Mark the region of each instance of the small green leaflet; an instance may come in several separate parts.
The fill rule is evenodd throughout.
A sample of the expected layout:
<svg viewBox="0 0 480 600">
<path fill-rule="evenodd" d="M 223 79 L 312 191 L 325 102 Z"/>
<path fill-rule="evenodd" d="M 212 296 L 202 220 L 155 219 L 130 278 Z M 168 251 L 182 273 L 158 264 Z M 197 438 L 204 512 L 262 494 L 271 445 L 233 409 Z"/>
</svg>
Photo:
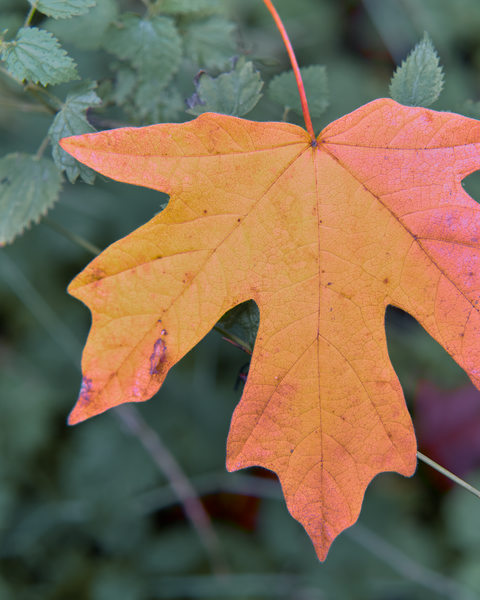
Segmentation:
<svg viewBox="0 0 480 600">
<path fill-rule="evenodd" d="M 27 27 L 19 30 L 13 42 L 2 43 L 1 59 L 5 61 L 6 68 L 11 74 L 21 81 L 27 80 L 44 85 L 66 82 L 79 78 L 74 62 L 60 46 L 57 39 L 49 32 L 33 27 Z"/>
<path fill-rule="evenodd" d="M 329 93 L 327 73 L 325 66 L 315 65 L 300 68 L 311 117 L 320 117 L 329 105 Z M 287 111 L 292 110 L 299 115 L 303 115 L 298 89 L 293 71 L 291 70 L 274 77 L 270 82 L 267 93 L 271 100 L 284 107 Z"/>
<path fill-rule="evenodd" d="M 134 121 L 136 117 L 153 124 L 156 123 L 174 121 L 178 120 L 179 113 L 183 113 L 185 109 L 185 105 L 179 91 L 174 87 L 161 88 L 155 80 L 142 82 L 137 88 L 134 97 L 134 110 L 129 112 L 136 113 L 131 115 Z"/>
<path fill-rule="evenodd" d="M 59 146 L 58 141 L 62 138 L 96 131 L 88 122 L 85 116 L 85 111 L 91 106 L 98 106 L 102 102 L 94 91 L 97 86 L 96 82 L 86 80 L 74 88 L 68 95 L 62 108 L 56 115 L 48 132 L 52 146 L 52 156 L 56 165 L 60 171 L 65 171 L 70 182 L 74 183 L 79 175 L 86 183 L 93 184 L 96 172 L 80 163 Z"/>
<path fill-rule="evenodd" d="M 104 47 L 107 51 L 117 55 L 121 59 L 128 59 L 137 70 L 141 79 L 145 81 L 153 79 L 162 87 L 166 86 L 176 71 L 181 58 L 181 38 L 171 18 L 157 16 L 147 20 L 131 13 L 127 13 L 120 16 L 118 20 L 110 25 L 105 34 Z"/>
<path fill-rule="evenodd" d="M 186 57 L 196 65 L 208 69 L 223 69 L 227 67 L 228 61 L 236 52 L 236 45 L 233 39 L 233 35 L 236 29 L 236 25 L 226 18 L 215 16 L 203 21 L 195 21 L 186 27 L 182 32 L 184 36 L 185 52 Z"/>
<path fill-rule="evenodd" d="M 224 73 L 214 79 L 203 73 L 199 74 L 195 79 L 197 90 L 186 102 L 188 107 L 187 112 L 197 116 L 206 112 L 214 112 L 227 115 L 240 117 L 252 110 L 262 96 L 260 92 L 263 86 L 259 73 L 255 71 L 251 62 L 245 62 L 245 58 L 241 57 L 236 63 L 234 69 L 229 73 Z"/>
<path fill-rule="evenodd" d="M 182 14 L 200 11 L 207 11 L 212 12 L 217 10 L 220 8 L 220 4 L 219 0 L 163 0 L 161 7 L 162 13 Z"/>
<path fill-rule="evenodd" d="M 127 63 L 123 62 L 123 63 L 111 65 L 111 68 L 116 72 L 116 80 L 112 97 L 117 105 L 121 106 L 131 98 L 137 86 L 137 75 L 135 70 Z"/>
<path fill-rule="evenodd" d="M 253 350 L 260 322 L 260 315 L 258 307 L 254 301 L 251 300 L 236 306 L 225 314 L 219 322 L 224 328 L 233 334 L 247 342 L 253 352 Z"/>
<path fill-rule="evenodd" d="M 0 160 L 0 246 L 11 242 L 33 221 L 38 222 L 41 216 L 46 214 L 58 198 L 61 187 L 61 176 L 52 160 L 24 154 L 15 153 L 6 156 Z"/>
<path fill-rule="evenodd" d="M 425 32 L 423 39 L 418 43 L 406 59 L 396 71 L 391 81 L 389 90 L 391 98 L 405 106 L 420 107 L 427 107 L 437 100 L 442 90 L 444 83 L 444 77 L 442 69 L 439 65 L 439 60 L 432 42 L 427 32 Z"/>
<path fill-rule="evenodd" d="M 118 7 L 115 0 L 96 0 L 96 6 L 83 15 L 71 19 L 59 20 L 51 18 L 43 22 L 42 26 L 61 40 L 72 44 L 82 50 L 98 50 L 103 43 L 105 33 L 109 24 L 116 20 L 118 13 Z"/>
<path fill-rule="evenodd" d="M 95 6 L 95 0 L 28 0 L 28 2 L 40 12 L 56 19 L 62 19 L 86 13 L 90 8 Z"/>
</svg>

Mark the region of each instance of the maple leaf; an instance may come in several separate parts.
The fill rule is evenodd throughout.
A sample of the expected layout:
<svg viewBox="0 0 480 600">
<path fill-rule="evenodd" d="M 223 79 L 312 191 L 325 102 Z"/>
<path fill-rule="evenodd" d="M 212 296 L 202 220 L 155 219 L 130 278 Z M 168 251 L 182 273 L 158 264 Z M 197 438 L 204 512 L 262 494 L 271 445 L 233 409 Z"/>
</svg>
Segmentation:
<svg viewBox="0 0 480 600">
<path fill-rule="evenodd" d="M 480 166 L 480 123 L 458 115 L 402 106 L 389 99 L 378 99 L 330 124 L 313 143 L 305 129 L 286 123 L 259 123 L 207 112 L 191 122 L 122 129 L 64 139 L 61 146 L 86 165 L 113 179 L 159 190 L 171 195 L 168 207 L 148 223 L 108 248 L 71 283 L 68 291 L 89 306 L 93 315 L 92 329 L 83 356 L 83 387 L 69 422 L 74 424 L 124 402 L 147 400 L 159 389 L 169 369 L 206 335 L 225 312 L 240 303 L 253 299 L 260 309 L 260 324 L 244 394 L 232 417 L 227 450 L 227 468 L 231 471 L 257 464 L 278 473 L 289 510 L 308 532 L 322 561 L 335 536 L 357 520 L 366 486 L 376 474 L 390 470 L 410 477 L 416 468 L 416 441 L 400 384 L 388 357 L 384 323 L 387 304 L 409 311 L 467 372 L 476 386 L 480 386 L 479 315 L 480 206 L 463 191 L 461 180 Z"/>
</svg>

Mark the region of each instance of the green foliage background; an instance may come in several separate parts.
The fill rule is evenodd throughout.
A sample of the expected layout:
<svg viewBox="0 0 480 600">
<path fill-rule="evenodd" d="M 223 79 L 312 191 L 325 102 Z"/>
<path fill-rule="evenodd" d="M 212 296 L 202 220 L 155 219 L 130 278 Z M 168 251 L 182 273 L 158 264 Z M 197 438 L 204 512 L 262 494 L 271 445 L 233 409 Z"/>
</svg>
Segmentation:
<svg viewBox="0 0 480 600">
<path fill-rule="evenodd" d="M 0 240 L 0 343 L 0 599 L 5 600 L 146 600 L 178 598 L 384 599 L 480 598 L 480 502 L 459 489 L 440 493 L 423 466 L 411 480 L 390 473 L 377 477 L 367 492 L 359 524 L 336 540 L 325 564 L 319 564 L 303 528 L 288 515 L 276 481 L 260 470 L 226 475 L 224 462 L 229 420 L 242 391 L 234 386 L 249 357 L 213 331 L 172 371 L 158 396 L 138 408 L 176 457 L 205 502 L 219 537 L 231 574 L 223 583 L 212 575 L 203 547 L 183 515 L 169 486 L 135 437 L 131 437 L 109 412 L 71 429 L 64 422 L 78 395 L 80 354 L 89 329 L 89 311 L 64 292 L 70 280 L 91 260 L 95 247 L 103 248 L 149 220 L 169 199 L 157 193 L 105 180 L 67 155 L 57 146 L 60 137 L 114 127 L 186 120 L 209 109 L 262 121 L 286 119 L 301 125 L 285 49 L 262 0 L 43 0 L 0 0 L 0 32 L 6 29 L 0 49 Z M 388 95 L 392 73 L 420 40 L 424 40 L 415 55 L 431 79 L 425 98 L 411 95 L 410 62 L 396 75 L 391 94 L 404 103 L 427 105 L 442 88 L 442 75 L 433 49 L 425 45 L 424 31 L 428 31 L 446 75 L 444 89 L 434 108 L 479 117 L 480 3 L 475 0 L 275 0 L 307 79 L 316 130 L 367 102 Z M 468 382 L 467 377 L 409 316 L 390 310 L 387 319 L 389 348 L 413 415 L 417 382 L 425 377 L 448 389 Z M 229 314 L 222 327 L 252 343 L 255 307 Z M 479 180 L 475 174 L 464 183 L 470 194 L 480 200 Z M 28 28 L 23 25 L 32 5 L 37 9 Z"/>
</svg>

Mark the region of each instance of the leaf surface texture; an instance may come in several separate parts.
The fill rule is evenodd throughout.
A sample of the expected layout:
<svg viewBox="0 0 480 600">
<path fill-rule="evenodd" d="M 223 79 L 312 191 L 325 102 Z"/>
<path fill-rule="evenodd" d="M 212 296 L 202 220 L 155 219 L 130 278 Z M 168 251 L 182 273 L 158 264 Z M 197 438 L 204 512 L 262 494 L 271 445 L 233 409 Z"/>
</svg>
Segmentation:
<svg viewBox="0 0 480 600">
<path fill-rule="evenodd" d="M 379 99 L 330 124 L 313 144 L 305 130 L 287 123 L 261 123 L 208 113 L 188 123 L 122 129 L 63 140 L 61 145 L 76 158 L 109 177 L 170 194 L 168 207 L 144 226 L 108 248 L 73 281 L 68 291 L 90 307 L 94 319 L 83 357 L 83 386 L 69 421 L 73 424 L 127 401 L 145 401 L 159 389 L 170 368 L 201 340 L 226 312 L 246 300 L 254 300 L 260 312 L 260 322 L 244 394 L 233 415 L 227 449 L 227 467 L 231 471 L 258 464 L 278 473 L 290 513 L 303 524 L 323 561 L 334 538 L 357 519 L 367 484 L 380 472 L 393 471 L 412 476 L 416 465 L 415 435 L 399 382 L 388 357 L 384 323 L 386 306 L 392 304 L 410 313 L 464 368 L 477 388 L 480 384 L 479 335 L 480 206 L 464 192 L 460 181 L 480 166 L 480 123 L 458 115 L 404 107 L 389 99 Z"/>
</svg>

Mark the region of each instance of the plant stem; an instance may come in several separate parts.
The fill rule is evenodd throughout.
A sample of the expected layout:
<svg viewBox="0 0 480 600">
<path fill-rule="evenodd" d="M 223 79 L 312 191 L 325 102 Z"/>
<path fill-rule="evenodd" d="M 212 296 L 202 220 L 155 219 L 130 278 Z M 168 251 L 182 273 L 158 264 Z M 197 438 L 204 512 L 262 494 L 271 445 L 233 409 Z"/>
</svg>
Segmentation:
<svg viewBox="0 0 480 600">
<path fill-rule="evenodd" d="M 237 336 L 231 333 L 220 325 L 216 324 L 213 328 L 216 330 L 229 340 L 246 352 L 251 355 L 253 351 L 250 345 L 243 340 Z"/>
<path fill-rule="evenodd" d="M 114 413 L 132 435 L 140 441 L 153 461 L 168 480 L 173 491 L 184 508 L 187 517 L 197 532 L 203 545 L 207 551 L 214 573 L 219 576 L 228 573 L 218 539 L 210 519 L 198 497 L 194 488 L 155 430 L 149 427 L 136 407 L 132 405 L 124 405 L 116 408 Z M 81 346 L 76 337 L 63 322 L 8 256 L 4 251 L 0 255 L 0 274 L 12 290 L 72 361 L 78 370 L 81 351 Z"/>
<path fill-rule="evenodd" d="M 41 158 L 50 140 L 49 136 L 47 135 L 44 139 L 37 152 L 35 156 L 35 159 L 38 160 Z"/>
<path fill-rule="evenodd" d="M 23 26 L 24 28 L 29 26 L 34 14 L 36 10 L 37 1 L 31 7 L 28 13 Z"/>
<path fill-rule="evenodd" d="M 0 105 L 6 108 L 10 108 L 15 109 L 22 112 L 32 113 L 36 113 L 51 114 L 51 111 L 44 106 L 43 104 L 39 105 L 29 102 L 19 102 L 15 97 L 0 96 Z"/>
<path fill-rule="evenodd" d="M 282 121 L 285 122 L 287 121 L 287 118 L 290 111 L 290 108 L 288 107 L 286 107 L 282 116 Z"/>
<path fill-rule="evenodd" d="M 0 66 L 0 73 L 2 73 L 7 76 L 18 84 L 22 86 L 23 86 L 23 82 L 9 72 L 6 68 L 1 65 Z"/>
<path fill-rule="evenodd" d="M 480 491 L 479 491 L 434 461 L 421 453 L 417 451 L 417 458 L 430 466 L 448 478 L 468 491 L 480 499 Z"/>
<path fill-rule="evenodd" d="M 48 217 L 42 217 L 42 223 L 43 223 L 52 229 L 56 231 L 74 243 L 78 245 L 89 252 L 95 256 L 97 256 L 101 253 L 101 249 L 96 246 L 78 235 L 68 230 L 56 222 L 52 220 Z"/>
<path fill-rule="evenodd" d="M 115 413 L 130 433 L 139 439 L 147 452 L 167 478 L 172 489 L 182 505 L 186 515 L 196 530 L 203 545 L 208 553 L 213 571 L 218 575 L 226 575 L 228 571 L 217 536 L 212 526 L 211 520 L 197 495 L 196 491 L 176 460 L 162 441 L 158 433 L 149 426 L 140 413 L 134 406 L 125 404 L 115 408 Z"/>
<path fill-rule="evenodd" d="M 310 115 L 305 91 L 298 63 L 287 33 L 278 13 L 270 0 L 263 0 L 267 8 L 271 14 L 279 30 L 287 50 L 295 76 L 300 96 L 303 114 L 306 128 L 311 137 L 313 143 L 317 142 L 316 141 L 315 135 Z"/>
</svg>

